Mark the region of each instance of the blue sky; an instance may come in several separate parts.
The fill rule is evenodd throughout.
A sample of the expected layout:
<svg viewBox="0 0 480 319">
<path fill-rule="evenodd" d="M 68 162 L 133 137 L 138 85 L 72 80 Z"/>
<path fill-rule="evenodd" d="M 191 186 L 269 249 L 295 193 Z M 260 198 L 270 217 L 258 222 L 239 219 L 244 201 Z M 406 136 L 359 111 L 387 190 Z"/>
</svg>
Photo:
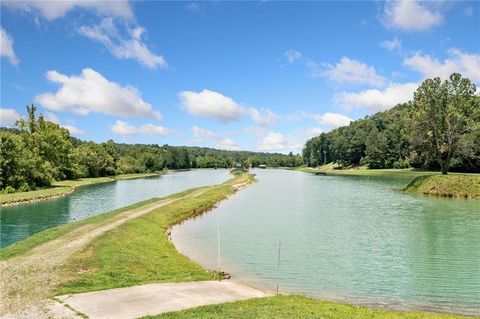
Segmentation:
<svg viewBox="0 0 480 319">
<path fill-rule="evenodd" d="M 46 117 L 69 129 L 75 137 L 100 142 L 110 139 L 120 142 L 210 146 L 218 148 L 263 151 L 298 152 L 308 138 L 410 99 L 422 79 L 437 76 L 444 78 L 453 72 L 460 72 L 480 85 L 480 2 L 446 2 L 438 1 L 422 2 L 409 0 L 381 2 L 152 2 L 82 2 L 1 1 L 1 126 L 9 126 L 25 112 L 25 105 L 35 103 Z"/>
</svg>

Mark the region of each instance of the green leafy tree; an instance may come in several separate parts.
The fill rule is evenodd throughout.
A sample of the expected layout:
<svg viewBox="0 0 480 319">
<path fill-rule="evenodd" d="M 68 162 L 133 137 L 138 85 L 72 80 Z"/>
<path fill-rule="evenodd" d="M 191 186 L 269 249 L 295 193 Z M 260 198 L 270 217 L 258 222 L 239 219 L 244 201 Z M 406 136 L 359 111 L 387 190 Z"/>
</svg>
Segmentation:
<svg viewBox="0 0 480 319">
<path fill-rule="evenodd" d="M 478 97 L 475 95 L 476 89 L 475 85 L 458 73 L 454 73 L 446 80 L 442 82 L 440 78 L 428 79 L 423 82 L 415 93 L 413 102 L 411 106 L 411 113 L 414 121 L 413 130 L 413 138 L 417 147 L 423 152 L 427 152 L 435 157 L 440 167 L 442 174 L 447 174 L 451 159 L 457 152 L 463 150 L 459 147 L 462 136 L 469 133 L 476 122 L 478 122 L 478 118 L 471 118 L 472 115 L 476 115 L 480 106 L 478 102 Z"/>
</svg>

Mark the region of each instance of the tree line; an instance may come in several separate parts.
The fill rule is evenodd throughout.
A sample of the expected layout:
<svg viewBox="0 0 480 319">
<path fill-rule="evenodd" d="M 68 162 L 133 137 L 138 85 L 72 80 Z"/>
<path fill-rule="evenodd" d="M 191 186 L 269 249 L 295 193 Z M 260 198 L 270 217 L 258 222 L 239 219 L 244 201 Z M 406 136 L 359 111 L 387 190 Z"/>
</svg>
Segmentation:
<svg viewBox="0 0 480 319">
<path fill-rule="evenodd" d="M 70 136 L 69 131 L 52 122 L 46 121 L 41 114 L 37 116 L 35 105 L 27 106 L 27 118 L 18 120 L 14 129 L 3 128 L 0 132 L 0 190 L 4 192 L 27 191 L 41 187 L 49 186 L 56 180 L 76 179 L 80 178 L 110 176 L 121 174 L 158 172 L 164 169 L 215 168 L 230 168 L 240 164 L 245 167 L 255 167 L 262 164 L 272 167 L 286 166 L 291 167 L 302 165 L 301 155 L 270 153 L 262 153 L 243 151 L 228 151 L 202 147 L 168 146 L 170 145 L 120 144 L 111 140 L 101 143 L 80 140 Z"/>
<path fill-rule="evenodd" d="M 469 172 L 480 172 L 480 98 L 473 83 L 455 72 L 448 79 L 443 81 L 439 78 L 425 80 L 415 92 L 413 100 L 396 106 L 389 110 L 352 122 L 347 126 L 338 128 L 330 132 L 321 134 L 307 141 L 302 151 L 302 155 L 305 165 L 312 167 L 333 162 L 338 168 L 364 165 L 370 168 L 406 168 L 410 167 L 433 170 L 441 170 L 444 175 L 450 170 Z"/>
</svg>

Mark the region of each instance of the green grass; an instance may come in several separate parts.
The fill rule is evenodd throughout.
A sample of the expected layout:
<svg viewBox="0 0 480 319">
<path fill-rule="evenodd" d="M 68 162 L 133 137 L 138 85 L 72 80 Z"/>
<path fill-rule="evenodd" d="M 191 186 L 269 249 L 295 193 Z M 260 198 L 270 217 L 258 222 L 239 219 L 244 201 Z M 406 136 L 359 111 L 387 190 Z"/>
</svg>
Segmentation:
<svg viewBox="0 0 480 319">
<path fill-rule="evenodd" d="M 109 177 L 101 177 L 97 178 L 87 178 L 75 180 L 71 180 L 59 181 L 54 182 L 51 187 L 35 190 L 27 192 L 19 192 L 8 194 L 0 194 L 0 205 L 5 204 L 9 204 L 19 202 L 44 199 L 52 197 L 60 196 L 64 194 L 72 192 L 75 187 L 93 184 L 113 181 L 113 179 Z"/>
<path fill-rule="evenodd" d="M 159 198 L 153 198 L 148 200 L 144 201 L 125 207 L 103 214 L 91 217 L 83 220 L 70 223 L 54 227 L 35 234 L 23 240 L 10 245 L 1 249 L 0 250 L 0 260 L 4 260 L 10 258 L 22 255 L 27 253 L 32 249 L 48 241 L 53 240 L 79 227 L 84 225 L 98 223 L 108 219 L 117 214 L 128 210 L 137 208 L 154 202 L 160 200 Z"/>
<path fill-rule="evenodd" d="M 127 174 L 122 174 L 114 176 L 113 177 L 114 179 L 121 180 L 125 180 L 132 179 L 149 177 L 158 176 L 162 174 L 161 172 L 156 172 L 152 173 L 145 173 Z"/>
<path fill-rule="evenodd" d="M 205 306 L 178 312 L 173 312 L 160 315 L 144 317 L 146 318 L 165 319 L 181 318 L 184 319 L 218 319 L 222 318 L 239 319 L 268 319 L 272 318 L 281 319 L 293 319 L 297 318 L 307 319 L 311 318 L 326 319 L 370 319 L 374 318 L 391 319 L 447 319 L 466 318 L 464 317 L 455 315 L 420 312 L 406 312 L 374 309 L 363 307 L 348 305 L 325 301 L 319 301 L 299 296 L 275 296 L 236 302 Z"/>
<path fill-rule="evenodd" d="M 409 179 L 413 179 L 420 176 L 440 174 L 439 172 L 427 171 L 412 169 L 370 169 L 362 167 L 358 169 L 324 169 L 323 167 L 317 168 L 312 168 L 303 166 L 295 169 L 295 170 L 312 173 L 321 172 L 326 172 L 327 175 L 342 176 L 361 176 L 384 177 L 398 178 Z"/>
<path fill-rule="evenodd" d="M 480 175 L 455 174 L 453 175 L 440 175 L 422 176 L 418 177 L 405 187 L 405 191 L 413 193 L 419 193 L 429 195 L 450 197 L 473 198 L 480 198 Z"/>
<path fill-rule="evenodd" d="M 176 282 L 218 279 L 218 273 L 207 271 L 178 252 L 166 234 L 167 228 L 184 220 L 200 214 L 212 208 L 220 201 L 233 193 L 232 183 L 245 179 L 246 175 L 242 174 L 219 186 L 193 189 L 172 196 L 183 199 L 162 207 L 126 223 L 93 240 L 85 249 L 73 256 L 66 266 L 68 280 L 55 290 L 55 294 L 67 294 L 121 287 L 157 282 Z M 199 196 L 194 196 L 198 191 L 208 190 Z M 250 182 L 252 177 L 247 177 Z"/>
<path fill-rule="evenodd" d="M 57 181 L 53 183 L 51 187 L 25 192 L 17 192 L 9 194 L 0 194 L 0 205 L 39 200 L 60 196 L 70 193 L 77 187 L 98 183 L 109 182 L 116 180 L 123 180 L 141 178 L 156 176 L 160 175 L 162 173 L 139 173 L 137 174 L 123 174 L 109 177 L 87 178 L 73 180 Z"/>
</svg>

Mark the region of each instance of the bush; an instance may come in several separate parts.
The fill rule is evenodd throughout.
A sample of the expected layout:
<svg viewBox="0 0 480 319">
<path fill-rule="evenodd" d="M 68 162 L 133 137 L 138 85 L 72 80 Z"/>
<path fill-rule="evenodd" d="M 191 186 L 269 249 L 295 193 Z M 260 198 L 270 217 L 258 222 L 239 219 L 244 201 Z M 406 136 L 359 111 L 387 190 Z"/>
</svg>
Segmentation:
<svg viewBox="0 0 480 319">
<path fill-rule="evenodd" d="M 7 186 L 4 190 L 3 192 L 6 193 L 14 193 L 16 191 L 14 187 L 10 186 Z"/>
<path fill-rule="evenodd" d="M 18 190 L 18 191 L 23 192 L 27 192 L 31 190 L 30 186 L 26 183 L 23 183 Z"/>
</svg>

